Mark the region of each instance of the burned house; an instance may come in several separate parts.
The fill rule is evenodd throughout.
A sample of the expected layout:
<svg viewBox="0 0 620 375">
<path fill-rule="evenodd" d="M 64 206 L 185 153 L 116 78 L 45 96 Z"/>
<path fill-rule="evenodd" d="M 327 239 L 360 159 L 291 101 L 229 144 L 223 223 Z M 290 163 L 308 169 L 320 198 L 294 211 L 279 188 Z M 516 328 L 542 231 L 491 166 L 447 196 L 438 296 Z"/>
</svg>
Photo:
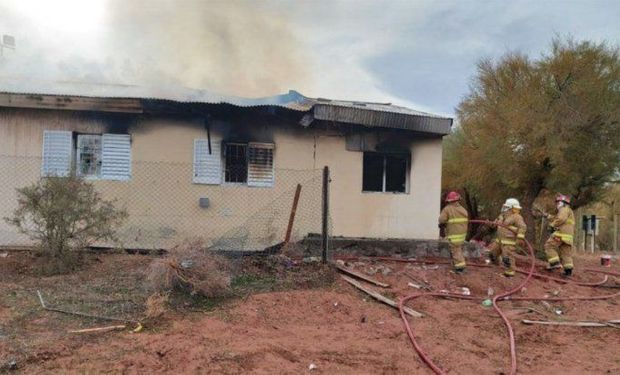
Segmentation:
<svg viewBox="0 0 620 375">
<path fill-rule="evenodd" d="M 15 207 L 15 189 L 29 184 L 42 177 L 75 174 L 93 182 L 106 198 L 113 199 L 129 211 L 129 219 L 121 231 L 124 246 L 142 248 L 167 247 L 180 238 L 205 237 L 214 243 L 226 239 L 229 247 L 254 251 L 281 241 L 289 221 L 295 186 L 302 188 L 293 234 L 297 238 L 321 231 L 321 172 L 324 166 L 330 167 L 329 215 L 331 235 L 349 237 L 437 239 L 436 220 L 440 206 L 442 137 L 450 132 L 452 119 L 389 104 L 308 98 L 294 91 L 278 96 L 255 99 L 220 96 L 203 91 L 186 89 L 162 90 L 130 86 L 56 83 L 47 87 L 39 82 L 31 86 L 4 84 L 0 91 L 0 217 L 7 217 Z M 0 246 L 27 245 L 27 240 L 2 220 L 0 226 Z"/>
</svg>

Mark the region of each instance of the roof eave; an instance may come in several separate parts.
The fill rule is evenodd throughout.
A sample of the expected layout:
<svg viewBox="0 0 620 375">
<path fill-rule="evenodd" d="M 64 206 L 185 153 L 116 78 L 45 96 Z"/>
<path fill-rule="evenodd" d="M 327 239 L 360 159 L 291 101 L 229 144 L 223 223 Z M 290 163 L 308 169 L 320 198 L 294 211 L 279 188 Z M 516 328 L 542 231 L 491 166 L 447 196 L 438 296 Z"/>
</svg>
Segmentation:
<svg viewBox="0 0 620 375">
<path fill-rule="evenodd" d="M 360 108 L 343 107 L 326 104 L 316 104 L 313 109 L 314 118 L 318 120 L 334 121 L 344 123 L 353 124 L 357 124 L 369 127 L 390 128 L 421 132 L 443 136 L 449 134 L 453 123 L 453 119 L 449 118 L 417 115 L 382 111 L 371 110 Z"/>
</svg>

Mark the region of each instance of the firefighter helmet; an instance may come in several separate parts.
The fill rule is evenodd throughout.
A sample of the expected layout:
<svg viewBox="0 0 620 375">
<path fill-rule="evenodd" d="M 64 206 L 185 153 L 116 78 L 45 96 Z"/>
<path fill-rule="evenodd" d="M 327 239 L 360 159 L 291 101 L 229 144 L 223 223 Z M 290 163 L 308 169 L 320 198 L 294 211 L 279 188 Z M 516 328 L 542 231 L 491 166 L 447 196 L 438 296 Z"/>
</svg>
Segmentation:
<svg viewBox="0 0 620 375">
<path fill-rule="evenodd" d="M 522 209 L 521 205 L 520 207 L 520 202 L 515 198 L 508 198 L 503 205 L 511 209 Z"/>
<path fill-rule="evenodd" d="M 448 202 L 455 202 L 460 200 L 460 198 L 461 198 L 459 193 L 455 191 L 450 191 L 446 196 L 445 201 Z"/>
<path fill-rule="evenodd" d="M 557 194 L 556 197 L 555 201 L 558 202 L 563 202 L 567 204 L 569 204 L 571 203 L 571 199 L 570 196 L 561 194 Z"/>
</svg>

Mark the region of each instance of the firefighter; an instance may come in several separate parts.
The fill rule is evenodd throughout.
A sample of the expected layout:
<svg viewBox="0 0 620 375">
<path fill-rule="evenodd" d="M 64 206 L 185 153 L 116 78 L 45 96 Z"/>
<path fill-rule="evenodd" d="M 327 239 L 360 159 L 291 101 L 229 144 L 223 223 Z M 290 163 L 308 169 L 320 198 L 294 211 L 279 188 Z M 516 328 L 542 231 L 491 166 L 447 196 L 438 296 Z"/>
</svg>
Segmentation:
<svg viewBox="0 0 620 375">
<path fill-rule="evenodd" d="M 559 193 L 556 197 L 556 203 L 557 215 L 546 214 L 546 218 L 550 221 L 549 225 L 553 231 L 551 235 L 544 245 L 548 263 L 547 269 L 554 269 L 562 267 L 564 270 L 564 276 L 568 277 L 572 276 L 574 266 L 572 256 L 573 251 L 572 247 L 575 221 L 574 214 L 570 206 L 570 197 Z"/>
<path fill-rule="evenodd" d="M 439 217 L 439 224 L 440 228 L 445 228 L 445 234 L 448 241 L 449 241 L 453 266 L 456 273 L 462 273 L 466 266 L 466 264 L 462 249 L 463 244 L 466 238 L 468 226 L 468 213 L 466 209 L 459 204 L 460 196 L 458 192 L 452 191 L 447 194 L 446 199 L 447 204 L 442 210 Z"/>
<path fill-rule="evenodd" d="M 500 254 L 503 265 L 507 268 L 503 273 L 507 277 L 511 277 L 515 275 L 515 257 L 516 247 L 524 241 L 527 227 L 520 213 L 522 208 L 518 200 L 514 198 L 510 198 L 505 201 L 504 206 L 508 209 L 501 217 L 501 221 L 498 221 L 498 228 L 497 232 L 498 236 L 490 255 L 495 257 L 495 264 L 499 263 Z"/>
<path fill-rule="evenodd" d="M 501 249 L 499 240 L 499 236 L 493 241 L 492 241 L 488 248 L 489 252 L 489 258 L 492 263 L 499 266 L 500 264 Z M 509 211 L 509 207 L 504 203 L 501 209 L 500 214 L 494 222 L 495 224 L 499 223 L 503 223 L 505 215 Z"/>
</svg>

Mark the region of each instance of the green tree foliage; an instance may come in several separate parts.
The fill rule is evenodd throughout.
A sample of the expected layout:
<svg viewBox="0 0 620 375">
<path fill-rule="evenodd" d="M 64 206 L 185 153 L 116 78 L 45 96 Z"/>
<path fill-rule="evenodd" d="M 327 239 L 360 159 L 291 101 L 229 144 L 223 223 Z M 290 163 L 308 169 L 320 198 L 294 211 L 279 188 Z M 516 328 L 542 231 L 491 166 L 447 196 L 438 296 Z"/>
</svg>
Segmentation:
<svg viewBox="0 0 620 375">
<path fill-rule="evenodd" d="M 487 215 L 493 215 L 506 197 L 517 197 L 528 209 L 543 191 L 555 191 L 572 195 L 577 207 L 597 200 L 604 192 L 607 183 L 617 175 L 620 164 L 620 59 L 617 47 L 611 47 L 604 43 L 556 39 L 552 43 L 549 52 L 538 59 L 531 59 L 525 55 L 512 53 L 506 55 L 496 62 L 485 60 L 480 62 L 469 92 L 457 109 L 459 128 L 447 139 L 444 160 L 444 185 L 445 189 L 466 188 L 483 202 Z M 527 209 L 524 215 L 529 227 L 534 221 Z"/>
<path fill-rule="evenodd" d="M 114 231 L 124 220 L 127 216 L 126 210 L 115 209 L 113 202 L 103 200 L 92 184 L 73 176 L 71 177 L 55 177 L 45 178 L 30 186 L 18 189 L 18 206 L 12 217 L 4 219 L 9 223 L 17 227 L 20 231 L 39 243 L 39 247 L 42 254 L 50 258 L 47 269 L 54 272 L 62 272 L 73 268 L 79 262 L 81 250 L 97 241 L 114 240 Z"/>
</svg>

